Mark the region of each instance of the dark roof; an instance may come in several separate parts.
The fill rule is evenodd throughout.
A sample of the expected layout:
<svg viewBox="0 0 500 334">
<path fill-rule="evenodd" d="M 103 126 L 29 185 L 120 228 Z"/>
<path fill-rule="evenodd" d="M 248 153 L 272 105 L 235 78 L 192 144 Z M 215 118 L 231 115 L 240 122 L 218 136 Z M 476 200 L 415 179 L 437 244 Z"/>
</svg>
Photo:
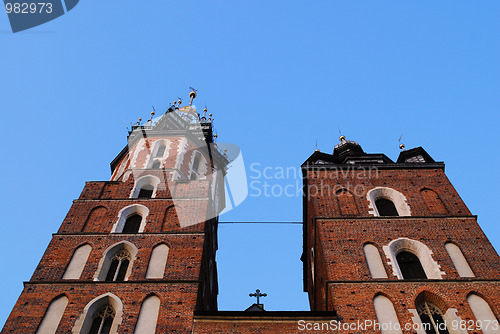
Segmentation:
<svg viewBox="0 0 500 334">
<path fill-rule="evenodd" d="M 339 162 L 343 162 L 347 157 L 352 156 L 361 156 L 366 154 L 358 143 L 353 141 L 345 140 L 345 139 L 335 146 L 333 153 L 334 159 Z"/>
<path fill-rule="evenodd" d="M 421 147 L 417 147 L 409 150 L 402 151 L 399 156 L 397 160 L 397 163 L 433 163 L 435 162 L 433 158 Z"/>
<path fill-rule="evenodd" d="M 382 168 L 412 168 L 423 167 L 444 168 L 444 164 L 440 162 L 436 162 L 422 147 L 415 148 L 401 152 L 396 163 L 384 154 L 380 153 L 365 153 L 357 142 L 349 141 L 345 140 L 335 147 L 333 154 L 324 153 L 316 150 L 302 165 L 302 167 L 324 168 L 333 167 L 337 168 L 373 165 Z"/>
<path fill-rule="evenodd" d="M 264 311 L 265 313 L 265 310 L 263 306 L 263 304 L 257 304 L 255 303 L 253 304 L 245 310 L 245 312 L 250 311 L 256 312 L 254 311 L 260 312 Z"/>
</svg>

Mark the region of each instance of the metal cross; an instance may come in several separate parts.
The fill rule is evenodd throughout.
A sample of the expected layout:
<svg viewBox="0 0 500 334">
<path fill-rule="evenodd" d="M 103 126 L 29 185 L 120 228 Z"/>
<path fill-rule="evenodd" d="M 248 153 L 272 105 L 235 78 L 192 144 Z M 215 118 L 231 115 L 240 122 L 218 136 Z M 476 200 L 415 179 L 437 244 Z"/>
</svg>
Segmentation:
<svg viewBox="0 0 500 334">
<path fill-rule="evenodd" d="M 250 293 L 249 296 L 252 297 L 256 297 L 257 299 L 257 304 L 259 304 L 259 298 L 261 297 L 265 297 L 268 295 L 265 293 L 261 294 L 259 288 L 258 290 L 257 288 L 256 293 Z"/>
</svg>

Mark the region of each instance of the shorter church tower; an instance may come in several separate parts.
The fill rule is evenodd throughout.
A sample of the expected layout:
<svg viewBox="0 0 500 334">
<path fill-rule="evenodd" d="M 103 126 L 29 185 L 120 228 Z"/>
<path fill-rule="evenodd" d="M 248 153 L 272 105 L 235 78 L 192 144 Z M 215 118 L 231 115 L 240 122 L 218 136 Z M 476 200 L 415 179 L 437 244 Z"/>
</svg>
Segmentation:
<svg viewBox="0 0 500 334">
<path fill-rule="evenodd" d="M 500 333 L 498 318 L 500 311 L 500 259 L 478 224 L 476 216 L 472 215 L 444 173 L 444 163 L 436 162 L 422 147 L 402 151 L 395 163 L 384 154 L 366 154 L 358 143 L 342 138 L 331 154 L 316 152 L 302 165 L 304 180 L 304 288 L 309 294 L 311 310 L 335 311 L 340 321 L 346 323 L 363 323 L 370 319 L 380 324 L 366 327 L 354 326 L 349 333 L 482 333 Z"/>
<path fill-rule="evenodd" d="M 111 163 L 112 175 L 110 181 L 87 182 L 79 198 L 74 201 L 58 232 L 54 236 L 29 282 L 25 282 L 23 291 L 1 333 L 32 334 L 66 333 L 95 334 L 124 333 L 150 334 L 157 333 L 191 333 L 194 310 L 216 310 L 218 289 L 215 256 L 217 248 L 217 233 L 218 215 L 224 207 L 224 177 L 227 160 L 214 143 L 212 119 L 199 115 L 191 103 L 197 94 L 193 90 L 189 106 L 181 107 L 181 101 L 177 101 L 160 117 L 154 118 L 154 112 L 144 125 L 140 121 L 130 129 L 127 145 Z"/>
</svg>

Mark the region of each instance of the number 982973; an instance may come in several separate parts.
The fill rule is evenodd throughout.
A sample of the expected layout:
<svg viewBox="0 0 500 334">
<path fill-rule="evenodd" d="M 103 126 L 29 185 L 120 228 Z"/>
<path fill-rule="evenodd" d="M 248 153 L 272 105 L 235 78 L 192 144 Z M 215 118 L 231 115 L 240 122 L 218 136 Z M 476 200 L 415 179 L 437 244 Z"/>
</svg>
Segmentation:
<svg viewBox="0 0 500 334">
<path fill-rule="evenodd" d="M 19 2 L 11 3 L 9 2 L 4 5 L 8 14 L 14 13 L 15 14 L 27 14 L 44 13 L 51 14 L 53 9 L 52 7 L 52 3 L 46 3 L 42 2 L 36 3 L 17 3 Z"/>
</svg>

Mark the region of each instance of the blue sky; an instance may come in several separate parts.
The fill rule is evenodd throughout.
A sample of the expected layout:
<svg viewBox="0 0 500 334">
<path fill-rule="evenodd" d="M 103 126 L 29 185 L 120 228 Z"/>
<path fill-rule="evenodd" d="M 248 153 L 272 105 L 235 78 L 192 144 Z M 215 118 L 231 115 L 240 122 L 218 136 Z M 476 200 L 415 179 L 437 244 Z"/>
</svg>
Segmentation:
<svg viewBox="0 0 500 334">
<path fill-rule="evenodd" d="M 239 145 L 247 167 L 254 163 L 274 168 L 298 167 L 316 148 L 329 153 L 338 141 L 339 129 L 349 139 L 358 141 L 367 153 L 386 153 L 391 159 L 397 159 L 399 135 L 408 148 L 423 146 L 434 159 L 445 162 L 448 176 L 498 251 L 500 245 L 496 200 L 500 182 L 499 172 L 500 42 L 500 2 L 414 1 L 222 1 L 156 2 L 112 1 L 81 1 L 70 13 L 34 29 L 12 35 L 5 11 L 0 13 L 1 70 L 0 105 L 3 120 L 2 189 L 0 201 L 4 229 L 0 239 L 2 273 L 0 323 L 4 322 L 22 289 L 22 281 L 28 281 L 51 238 L 87 181 L 110 179 L 109 163 L 126 144 L 126 125 L 148 116 L 152 105 L 162 111 L 178 96 L 187 99 L 189 85 L 200 90 L 195 105 L 213 112 L 220 141 Z M 243 310 L 253 302 L 247 295 L 258 288 L 269 295 L 263 299 L 267 309 L 307 309 L 307 296 L 302 292 L 300 224 L 224 224 L 220 226 L 218 264 L 220 292 L 219 309 Z M 296 196 L 249 197 L 242 205 L 220 218 L 224 221 L 266 222 L 296 222 L 302 219 L 301 198 Z M 291 178 L 272 182 L 295 183 Z"/>
</svg>

